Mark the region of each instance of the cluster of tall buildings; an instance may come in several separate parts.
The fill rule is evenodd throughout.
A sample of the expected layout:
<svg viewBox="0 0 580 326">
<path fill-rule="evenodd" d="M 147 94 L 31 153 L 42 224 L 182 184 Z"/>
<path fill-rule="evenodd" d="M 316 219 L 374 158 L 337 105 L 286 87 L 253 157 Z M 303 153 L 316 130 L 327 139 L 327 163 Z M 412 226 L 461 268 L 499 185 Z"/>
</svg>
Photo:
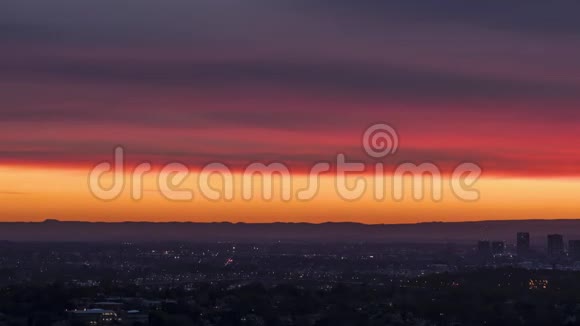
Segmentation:
<svg viewBox="0 0 580 326">
<path fill-rule="evenodd" d="M 569 257 L 580 261 L 580 240 L 569 240 L 567 251 L 566 250 L 563 234 L 549 234 L 547 237 L 547 256 L 556 257 L 564 256 L 567 252 Z M 501 254 L 505 251 L 505 243 L 501 241 L 478 241 L 477 247 L 477 251 L 480 255 Z M 525 256 L 531 254 L 530 239 L 530 232 L 518 232 L 516 238 L 516 250 L 518 256 Z"/>
<path fill-rule="evenodd" d="M 484 255 L 492 255 L 503 254 L 505 250 L 505 243 L 502 241 L 478 241 L 478 243 L 477 250 L 479 254 Z"/>
<path fill-rule="evenodd" d="M 566 252 L 564 237 L 560 234 L 549 234 L 547 237 L 547 254 L 554 257 L 563 256 L 567 252 L 567 256 L 576 260 L 580 260 L 580 240 L 568 240 L 568 247 Z"/>
</svg>

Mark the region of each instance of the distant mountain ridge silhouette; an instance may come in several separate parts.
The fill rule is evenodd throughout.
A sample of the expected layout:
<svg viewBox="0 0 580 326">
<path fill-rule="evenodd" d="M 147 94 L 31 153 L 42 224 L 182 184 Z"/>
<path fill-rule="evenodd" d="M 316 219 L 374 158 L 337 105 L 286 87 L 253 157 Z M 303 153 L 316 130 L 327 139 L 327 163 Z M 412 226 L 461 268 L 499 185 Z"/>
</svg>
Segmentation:
<svg viewBox="0 0 580 326">
<path fill-rule="evenodd" d="M 38 241 L 121 242 L 125 241 L 138 242 L 161 241 L 207 242 L 227 241 L 238 242 L 369 242 L 400 243 L 469 243 L 480 239 L 493 240 L 501 240 L 514 244 L 517 231 L 530 232 L 532 244 L 543 245 L 547 234 L 556 233 L 563 234 L 566 241 L 573 239 L 580 239 L 580 219 L 568 220 L 519 220 L 464 222 L 435 222 L 411 224 L 377 224 L 371 225 L 352 222 L 331 222 L 318 224 L 277 222 L 273 223 L 241 223 L 219 222 L 208 223 L 190 222 L 97 222 L 63 221 L 51 219 L 42 222 L 0 222 L 0 241 Z"/>
</svg>

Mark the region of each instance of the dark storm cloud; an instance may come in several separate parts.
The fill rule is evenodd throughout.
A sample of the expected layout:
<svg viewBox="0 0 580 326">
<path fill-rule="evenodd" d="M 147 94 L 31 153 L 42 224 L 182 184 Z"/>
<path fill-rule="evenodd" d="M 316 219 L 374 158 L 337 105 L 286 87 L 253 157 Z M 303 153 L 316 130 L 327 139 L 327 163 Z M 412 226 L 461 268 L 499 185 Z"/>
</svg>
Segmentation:
<svg viewBox="0 0 580 326">
<path fill-rule="evenodd" d="M 195 67 L 206 63 L 199 61 L 179 68 L 166 57 L 167 74 L 155 70 L 163 69 L 162 65 L 137 72 L 138 64 L 127 63 L 127 67 L 119 67 L 119 78 L 161 84 L 166 76 L 168 84 L 195 83 L 190 76 L 178 76 L 173 70 L 183 68 L 183 75 L 205 74 L 210 84 L 224 79 L 246 81 L 286 79 L 285 83 L 301 82 L 308 69 L 314 85 L 331 84 L 320 80 L 327 76 L 338 84 L 352 86 L 355 91 L 381 89 L 385 84 L 396 91 L 393 80 L 403 72 L 412 75 L 402 77 L 402 93 L 409 87 L 404 84 L 419 77 L 426 65 L 443 77 L 426 76 L 426 83 L 434 80 L 451 89 L 461 83 L 467 89 L 478 86 L 477 75 L 494 71 L 490 64 L 501 68 L 495 70 L 498 79 L 534 79 L 552 78 L 575 79 L 565 74 L 577 75 L 578 69 L 575 58 L 580 51 L 579 42 L 565 42 L 556 50 L 551 49 L 551 38 L 559 33 L 563 36 L 576 36 L 580 31 L 580 24 L 576 18 L 580 4 L 569 2 L 558 3 L 501 1 L 487 2 L 441 1 L 266 1 L 131 1 L 122 5 L 116 1 L 82 2 L 67 0 L 44 1 L 24 0 L 6 0 L 0 13 L 0 51 L 21 44 L 61 48 L 62 52 L 81 47 L 102 51 L 119 49 L 124 51 L 133 46 L 144 47 L 131 53 L 140 57 L 154 57 L 161 52 L 178 53 L 186 48 L 210 57 L 228 55 L 231 62 L 224 62 L 221 68 L 210 64 L 205 68 Z M 46 68 L 32 62 L 31 66 L 57 73 L 60 67 L 64 74 L 106 79 L 114 74 L 105 70 L 118 69 L 74 61 L 74 56 L 68 64 L 53 63 Z M 490 81 L 482 80 L 482 94 L 491 95 L 497 93 Z M 325 67 L 326 62 L 337 65 L 346 62 L 344 70 L 337 74 L 334 67 Z M 0 54 L 0 59 L 9 67 L 14 59 Z M 254 63 L 235 62 L 241 57 L 253 59 Z M 15 49 L 16 56 L 26 55 L 26 49 Z M 222 67 L 234 69 L 228 76 L 221 72 Z M 387 66 L 370 73 L 368 66 Z M 273 67 L 272 60 L 282 61 L 285 66 Z M 362 71 L 354 75 L 348 71 L 358 68 Z M 506 89 L 514 86 L 500 84 L 496 87 Z M 386 73 L 393 77 L 388 80 L 381 76 Z M 489 29 L 501 31 L 490 35 Z M 551 67 L 554 73 L 545 75 Z M 362 78 L 355 82 L 351 78 Z M 462 78 L 468 79 L 464 85 Z"/>
<path fill-rule="evenodd" d="M 47 108 L 45 109 L 36 108 L 18 109 L 12 109 L 5 107 L 0 110 L 2 113 L 2 120 L 6 122 L 11 121 L 57 121 L 65 118 L 69 121 L 80 121 L 97 118 L 104 113 L 88 110 L 83 110 L 78 108 L 64 109 Z"/>
<path fill-rule="evenodd" d="M 104 84 L 143 85 L 161 87 L 191 87 L 197 89 L 227 90 L 233 87 L 273 87 L 291 91 L 320 92 L 339 96 L 358 95 L 381 97 L 410 98 L 470 98 L 477 97 L 484 98 L 577 97 L 579 88 L 574 86 L 562 85 L 552 82 L 503 80 L 443 71 L 431 71 L 408 67 L 383 66 L 368 64 L 297 62 L 209 62 L 205 63 L 173 62 L 154 63 L 118 62 L 99 63 L 68 60 L 49 60 L 41 59 L 19 63 L 0 64 L 3 75 L 0 80 L 4 80 L 100 83 Z"/>
<path fill-rule="evenodd" d="M 3 23 L 0 23 L 0 41 L 6 42 L 17 41 L 44 42 L 56 38 L 58 34 L 64 32 L 52 29 L 48 26 L 36 24 Z"/>
<path fill-rule="evenodd" d="M 373 19 L 382 20 L 387 17 L 399 20 L 413 20 L 417 22 L 436 24 L 460 24 L 468 26 L 476 26 L 493 29 L 508 30 L 533 34 L 558 34 L 577 37 L 580 30 L 580 21 L 577 16 L 580 11 L 580 2 L 574 1 L 565 1 L 555 2 L 534 0 L 530 1 L 472 1 L 450 0 L 435 1 L 413 0 L 385 1 L 378 0 L 364 1 L 340 0 L 302 1 L 291 1 L 292 8 L 304 11 L 315 10 L 328 13 L 346 15 L 363 19 Z"/>
<path fill-rule="evenodd" d="M 366 162 L 368 172 L 372 171 L 372 166 L 378 162 L 364 154 L 360 148 L 348 148 L 340 147 L 316 153 L 294 153 L 275 151 L 262 151 L 249 149 L 242 152 L 209 152 L 202 149 L 180 150 L 168 150 L 162 147 L 149 147 L 134 145 L 125 147 L 125 161 L 129 166 L 147 161 L 157 167 L 167 163 L 178 162 L 189 166 L 194 169 L 216 162 L 224 163 L 233 170 L 245 169 L 252 162 L 270 163 L 282 162 L 293 172 L 307 172 L 317 163 L 324 161 L 336 167 L 336 152 L 345 154 L 348 162 Z M 537 157 L 532 160 L 526 155 L 505 155 L 500 152 L 488 151 L 479 152 L 468 149 L 402 149 L 384 162 L 386 172 L 392 172 L 403 163 L 412 163 L 416 164 L 433 163 L 444 173 L 449 173 L 461 163 L 466 162 L 477 164 L 487 176 L 498 175 L 509 175 L 513 176 L 534 175 L 573 175 L 577 173 L 576 167 L 580 162 L 578 157 L 571 155 L 567 161 L 551 157 Z M 61 164 L 65 162 L 90 166 L 112 159 L 112 147 L 106 148 L 101 144 L 90 149 L 83 145 L 71 143 L 72 144 L 61 144 L 58 149 L 44 150 L 33 150 L 21 149 L 12 151 L 0 150 L 0 162 L 18 162 L 22 164 Z M 84 149 L 79 151 L 80 146 Z"/>
</svg>

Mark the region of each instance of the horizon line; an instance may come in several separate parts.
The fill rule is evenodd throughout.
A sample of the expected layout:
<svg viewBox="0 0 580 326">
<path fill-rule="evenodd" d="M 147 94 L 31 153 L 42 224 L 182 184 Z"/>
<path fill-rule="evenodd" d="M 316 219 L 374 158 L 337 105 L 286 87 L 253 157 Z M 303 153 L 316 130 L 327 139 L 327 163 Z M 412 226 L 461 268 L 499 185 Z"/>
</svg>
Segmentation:
<svg viewBox="0 0 580 326">
<path fill-rule="evenodd" d="M 36 224 L 59 223 L 76 223 L 99 224 L 127 224 L 131 223 L 152 224 L 220 224 L 243 225 L 272 225 L 276 224 L 301 225 L 350 224 L 366 226 L 388 226 L 411 225 L 438 224 L 456 224 L 501 222 L 499 223 L 514 222 L 559 222 L 580 221 L 580 217 L 576 218 L 553 218 L 531 219 L 507 219 L 503 220 L 493 219 L 453 221 L 435 221 L 407 223 L 367 223 L 352 221 L 337 221 L 315 222 L 286 222 L 282 221 L 264 222 L 242 222 L 220 221 L 205 222 L 203 221 L 146 221 L 142 220 L 138 221 L 94 221 L 72 220 L 47 219 L 40 221 L 0 221 L 0 224 Z"/>
</svg>

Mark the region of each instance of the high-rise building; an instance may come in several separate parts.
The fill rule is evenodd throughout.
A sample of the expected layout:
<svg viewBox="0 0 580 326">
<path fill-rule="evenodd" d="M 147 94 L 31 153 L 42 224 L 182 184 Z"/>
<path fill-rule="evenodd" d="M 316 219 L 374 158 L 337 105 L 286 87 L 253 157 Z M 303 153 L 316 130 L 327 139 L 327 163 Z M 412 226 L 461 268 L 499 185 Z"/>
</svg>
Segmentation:
<svg viewBox="0 0 580 326">
<path fill-rule="evenodd" d="M 527 232 L 518 232 L 517 235 L 517 239 L 516 243 L 517 247 L 517 251 L 518 255 L 525 255 L 529 253 L 530 249 L 530 234 Z"/>
<path fill-rule="evenodd" d="M 580 240 L 569 240 L 568 244 L 568 248 L 569 256 L 574 259 L 576 260 L 580 260 Z"/>
<path fill-rule="evenodd" d="M 493 241 L 491 244 L 491 250 L 494 255 L 496 254 L 500 254 L 504 253 L 505 245 L 503 241 Z"/>
<path fill-rule="evenodd" d="M 547 236 L 547 251 L 549 256 L 561 256 L 564 252 L 564 245 L 563 236 L 559 234 L 551 234 Z"/>
</svg>

